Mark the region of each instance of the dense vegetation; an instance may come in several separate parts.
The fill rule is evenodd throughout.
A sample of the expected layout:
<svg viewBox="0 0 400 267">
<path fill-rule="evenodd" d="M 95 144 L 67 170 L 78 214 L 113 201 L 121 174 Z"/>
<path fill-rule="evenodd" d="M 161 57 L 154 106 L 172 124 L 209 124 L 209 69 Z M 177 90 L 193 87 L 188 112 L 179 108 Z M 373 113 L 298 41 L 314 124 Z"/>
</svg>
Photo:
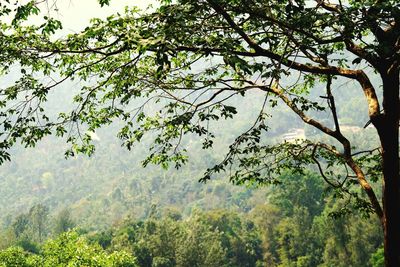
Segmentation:
<svg viewBox="0 0 400 267">
<path fill-rule="evenodd" d="M 96 231 L 79 227 L 71 231 L 76 225 L 69 210 L 64 210 L 51 218 L 45 206 L 36 204 L 28 212 L 13 218 L 12 223 L 2 232 L 2 245 L 4 249 L 0 254 L 0 263 L 11 266 L 13 261 L 24 266 L 54 266 L 55 262 L 62 266 L 66 263 L 93 266 L 239 266 L 380 266 L 383 256 L 379 249 L 383 243 L 379 225 L 375 217 L 366 218 L 356 213 L 342 215 L 338 217 L 335 212 L 339 204 L 332 196 L 328 197 L 321 178 L 308 172 L 306 176 L 283 175 L 283 184 L 274 188 L 269 195 L 267 203 L 257 205 L 247 212 L 238 212 L 221 209 L 204 212 L 199 209 L 194 209 L 189 216 L 183 216 L 179 210 L 171 208 L 160 210 L 155 207 L 144 219 L 128 217 L 109 227 Z M 364 232 L 359 233 L 360 226 Z"/>
</svg>

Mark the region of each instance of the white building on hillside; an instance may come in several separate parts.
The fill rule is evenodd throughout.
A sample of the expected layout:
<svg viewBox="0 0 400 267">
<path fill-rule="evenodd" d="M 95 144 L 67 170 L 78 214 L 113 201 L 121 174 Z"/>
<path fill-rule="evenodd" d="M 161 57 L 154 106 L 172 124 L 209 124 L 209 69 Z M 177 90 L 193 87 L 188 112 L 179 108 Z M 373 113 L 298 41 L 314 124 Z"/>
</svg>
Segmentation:
<svg viewBox="0 0 400 267">
<path fill-rule="evenodd" d="M 285 142 L 289 142 L 293 143 L 297 141 L 302 141 L 306 139 L 305 132 L 306 131 L 302 128 L 295 128 L 291 129 L 286 133 L 282 135 L 282 140 Z"/>
</svg>

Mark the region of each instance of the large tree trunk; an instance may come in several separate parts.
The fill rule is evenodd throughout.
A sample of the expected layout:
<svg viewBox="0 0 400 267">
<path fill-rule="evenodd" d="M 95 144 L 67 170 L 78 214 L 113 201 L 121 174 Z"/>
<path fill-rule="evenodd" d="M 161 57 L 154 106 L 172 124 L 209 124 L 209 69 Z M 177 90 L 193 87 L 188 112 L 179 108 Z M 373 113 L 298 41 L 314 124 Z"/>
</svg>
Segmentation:
<svg viewBox="0 0 400 267">
<path fill-rule="evenodd" d="M 382 74 L 383 84 L 383 102 L 384 114 L 378 127 L 378 131 L 381 143 L 383 155 L 383 185 L 384 233 L 385 267 L 400 267 L 400 181 L 399 158 L 399 113 L 400 109 L 399 92 L 399 70 L 389 73 Z"/>
</svg>

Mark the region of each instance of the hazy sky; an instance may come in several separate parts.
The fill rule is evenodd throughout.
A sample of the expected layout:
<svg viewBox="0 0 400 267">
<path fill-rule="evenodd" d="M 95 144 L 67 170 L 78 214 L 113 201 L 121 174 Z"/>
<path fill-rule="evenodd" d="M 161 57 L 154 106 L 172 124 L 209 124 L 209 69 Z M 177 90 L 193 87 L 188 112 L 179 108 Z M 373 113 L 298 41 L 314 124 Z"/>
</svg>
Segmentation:
<svg viewBox="0 0 400 267">
<path fill-rule="evenodd" d="M 144 9 L 151 4 L 157 5 L 157 0 L 111 0 L 110 6 L 105 6 L 102 9 L 98 3 L 98 0 L 57 0 L 57 6 L 59 10 L 57 17 L 63 22 L 64 29 L 70 32 L 73 31 L 78 31 L 82 29 L 88 25 L 90 19 L 95 17 L 100 18 L 104 18 L 114 13 L 119 12 L 123 12 L 125 6 L 136 6 L 142 9 Z"/>
</svg>

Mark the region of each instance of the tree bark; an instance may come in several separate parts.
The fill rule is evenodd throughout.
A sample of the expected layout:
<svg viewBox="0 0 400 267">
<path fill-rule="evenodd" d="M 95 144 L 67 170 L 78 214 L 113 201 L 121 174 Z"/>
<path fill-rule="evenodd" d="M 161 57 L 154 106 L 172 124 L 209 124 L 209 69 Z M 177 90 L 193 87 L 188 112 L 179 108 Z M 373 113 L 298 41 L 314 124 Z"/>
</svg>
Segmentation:
<svg viewBox="0 0 400 267">
<path fill-rule="evenodd" d="M 399 91 L 399 70 L 386 73 L 381 73 L 383 84 L 383 105 L 384 113 L 380 120 L 380 122 L 376 124 L 382 148 L 383 186 L 383 198 L 384 220 L 383 224 L 384 230 L 385 267 L 396 267 L 400 266 L 400 181 L 399 158 L 399 114 L 400 110 Z"/>
</svg>

